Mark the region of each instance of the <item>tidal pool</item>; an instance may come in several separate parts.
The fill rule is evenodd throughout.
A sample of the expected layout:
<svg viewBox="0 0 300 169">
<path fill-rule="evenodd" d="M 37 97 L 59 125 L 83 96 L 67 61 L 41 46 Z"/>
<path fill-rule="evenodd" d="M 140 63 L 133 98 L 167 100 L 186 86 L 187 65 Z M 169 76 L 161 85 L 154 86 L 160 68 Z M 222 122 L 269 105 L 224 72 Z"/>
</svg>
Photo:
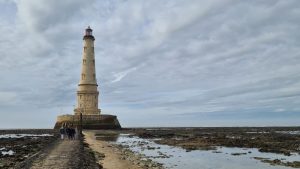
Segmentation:
<svg viewBox="0 0 300 169">
<path fill-rule="evenodd" d="M 143 139 L 135 136 L 125 135 L 121 134 L 115 141 L 112 141 L 112 143 L 121 145 L 127 147 L 134 152 L 139 153 L 146 157 L 163 164 L 166 168 L 177 169 L 244 169 L 291 169 L 291 167 L 280 166 L 276 166 L 261 162 L 260 160 L 254 159 L 254 157 L 267 158 L 271 160 L 278 159 L 282 160 L 284 162 L 291 161 L 300 161 L 300 154 L 292 154 L 291 156 L 287 156 L 279 154 L 269 153 L 264 153 L 260 152 L 256 149 L 252 148 L 237 148 L 221 147 L 217 147 L 217 150 L 204 151 L 202 150 L 196 150 L 188 152 L 184 149 L 176 147 L 165 145 L 156 144 L 153 140 L 149 139 Z M 239 155 L 231 155 L 233 154 L 241 154 Z"/>
</svg>

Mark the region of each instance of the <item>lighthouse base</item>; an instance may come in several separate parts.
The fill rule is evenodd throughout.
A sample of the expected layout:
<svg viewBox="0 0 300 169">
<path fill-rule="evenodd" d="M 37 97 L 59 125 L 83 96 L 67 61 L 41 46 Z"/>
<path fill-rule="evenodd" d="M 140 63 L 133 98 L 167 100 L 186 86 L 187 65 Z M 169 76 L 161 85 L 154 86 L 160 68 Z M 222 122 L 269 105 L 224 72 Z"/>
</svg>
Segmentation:
<svg viewBox="0 0 300 169">
<path fill-rule="evenodd" d="M 104 114 L 102 115 L 103 114 L 99 115 L 82 115 L 82 125 L 83 129 L 91 129 L 95 130 L 100 129 L 121 129 L 121 126 L 117 118 L 117 116 Z M 62 115 L 57 117 L 57 121 L 54 127 L 54 129 L 58 129 L 62 127 L 63 125 L 74 126 L 72 127 L 80 126 L 80 115 L 72 115 L 66 114 L 68 115 Z"/>
</svg>

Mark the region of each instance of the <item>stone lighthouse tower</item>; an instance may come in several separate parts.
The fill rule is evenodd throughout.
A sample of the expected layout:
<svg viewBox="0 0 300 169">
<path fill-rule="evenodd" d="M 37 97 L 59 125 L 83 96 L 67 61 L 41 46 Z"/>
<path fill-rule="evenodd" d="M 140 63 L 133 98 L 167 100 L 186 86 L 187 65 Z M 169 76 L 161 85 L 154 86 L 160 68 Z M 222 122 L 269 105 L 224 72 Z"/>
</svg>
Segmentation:
<svg viewBox="0 0 300 169">
<path fill-rule="evenodd" d="M 84 41 L 83 48 L 82 67 L 81 72 L 80 81 L 78 85 L 77 96 L 77 107 L 74 109 L 75 115 L 80 115 L 81 112 L 82 114 L 83 115 L 100 115 L 100 109 L 98 109 L 98 99 L 99 93 L 97 89 L 98 85 L 97 84 L 95 66 L 95 62 L 94 41 L 95 39 L 92 33 L 92 29 L 89 27 L 85 30 L 85 34 L 83 38 Z"/>
<path fill-rule="evenodd" d="M 58 129 L 63 126 L 73 126 L 82 125 L 83 129 L 120 129 L 121 127 L 117 118 L 117 116 L 99 113 L 102 111 L 98 107 L 98 102 L 99 94 L 97 81 L 96 76 L 95 60 L 94 43 L 95 39 L 92 33 L 93 31 L 89 26 L 85 31 L 83 38 L 83 51 L 81 69 L 81 73 L 77 91 L 77 102 L 76 107 L 74 110 L 74 114 L 69 114 L 61 115 L 57 117 L 57 121 L 54 128 Z"/>
</svg>

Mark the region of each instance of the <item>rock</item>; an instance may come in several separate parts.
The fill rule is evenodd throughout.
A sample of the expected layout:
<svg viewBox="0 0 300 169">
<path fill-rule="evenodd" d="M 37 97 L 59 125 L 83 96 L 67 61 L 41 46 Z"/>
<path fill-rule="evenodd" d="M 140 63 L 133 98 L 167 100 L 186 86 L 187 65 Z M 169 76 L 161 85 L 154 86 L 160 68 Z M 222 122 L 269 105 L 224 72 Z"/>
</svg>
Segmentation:
<svg viewBox="0 0 300 169">
<path fill-rule="evenodd" d="M 248 153 L 231 153 L 231 155 L 236 156 L 242 155 L 246 155 Z"/>
<path fill-rule="evenodd" d="M 213 153 L 222 153 L 222 151 L 218 151 L 214 150 L 214 151 L 211 152 Z"/>
<path fill-rule="evenodd" d="M 277 164 L 281 163 L 281 160 L 277 159 L 276 159 L 272 161 L 274 162 L 273 163 Z"/>
</svg>

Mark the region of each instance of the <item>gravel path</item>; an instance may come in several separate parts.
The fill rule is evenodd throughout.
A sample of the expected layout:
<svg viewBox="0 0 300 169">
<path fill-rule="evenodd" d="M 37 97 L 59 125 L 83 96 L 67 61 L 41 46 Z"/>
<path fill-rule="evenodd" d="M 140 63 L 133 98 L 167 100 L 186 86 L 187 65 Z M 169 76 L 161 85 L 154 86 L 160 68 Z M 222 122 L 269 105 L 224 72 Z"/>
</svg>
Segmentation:
<svg viewBox="0 0 300 169">
<path fill-rule="evenodd" d="M 72 169 L 81 168 L 79 167 L 80 161 L 80 141 L 76 140 L 63 140 L 65 141 L 61 141 L 52 149 L 48 151 L 50 152 L 46 152 L 40 156 L 41 158 L 36 159 L 32 164 L 31 169 Z"/>
</svg>

